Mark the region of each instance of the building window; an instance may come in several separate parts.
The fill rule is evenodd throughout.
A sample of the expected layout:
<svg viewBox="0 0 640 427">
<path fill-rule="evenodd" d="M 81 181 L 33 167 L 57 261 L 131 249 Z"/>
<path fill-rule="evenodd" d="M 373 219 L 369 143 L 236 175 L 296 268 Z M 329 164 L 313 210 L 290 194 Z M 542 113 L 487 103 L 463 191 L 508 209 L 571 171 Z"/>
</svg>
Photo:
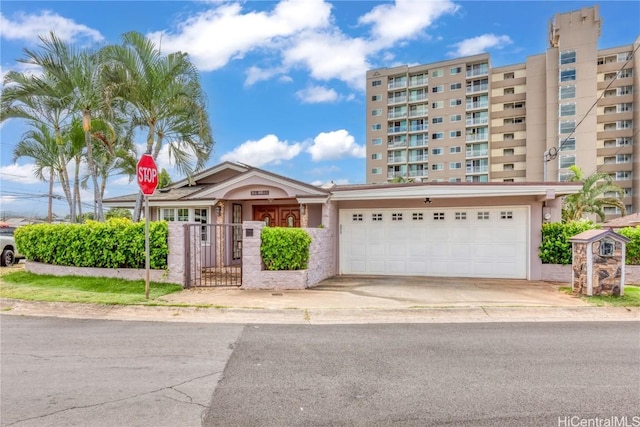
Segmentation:
<svg viewBox="0 0 640 427">
<path fill-rule="evenodd" d="M 512 133 L 508 133 L 504 134 L 503 138 L 505 141 L 509 141 L 514 140 L 514 134 Z"/>
<path fill-rule="evenodd" d="M 576 52 L 575 50 L 571 50 L 569 51 L 565 51 L 560 53 L 560 58 L 559 56 L 560 61 L 560 65 L 570 64 L 572 63 L 576 63 Z"/>
<path fill-rule="evenodd" d="M 560 141 L 559 148 L 560 146 L 560 151 L 575 151 L 576 147 L 576 144 L 575 137 L 570 137 Z"/>
<path fill-rule="evenodd" d="M 381 86 L 382 84 L 381 80 L 375 80 L 373 81 L 372 82 L 372 87 L 374 87 Z"/>
<path fill-rule="evenodd" d="M 510 79 L 514 79 L 515 77 L 514 73 L 512 72 L 507 72 L 509 73 L 504 73 L 503 78 L 505 80 Z"/>
<path fill-rule="evenodd" d="M 463 180 L 460 178 L 449 178 L 449 182 L 453 183 L 456 182 L 460 182 Z"/>
<path fill-rule="evenodd" d="M 187 208 L 178 208 L 177 211 L 178 211 L 178 215 L 177 220 L 182 222 L 186 222 L 189 221 L 189 209 Z"/>
<path fill-rule="evenodd" d="M 442 155 L 443 153 L 443 148 L 433 148 L 432 151 L 432 155 Z"/>
<path fill-rule="evenodd" d="M 560 89 L 560 99 L 572 99 L 576 97 L 576 86 L 574 85 L 570 85 L 566 86 L 561 86 Z"/>
<path fill-rule="evenodd" d="M 371 155 L 371 159 L 374 160 L 381 160 L 382 158 L 382 154 L 380 153 L 374 153 Z"/>
<path fill-rule="evenodd" d="M 443 117 L 434 117 L 432 120 L 432 124 L 436 124 L 443 123 Z"/>
<path fill-rule="evenodd" d="M 440 93 L 444 91 L 444 89 L 442 85 L 440 85 L 432 87 L 432 93 Z"/>
<path fill-rule="evenodd" d="M 571 120 L 567 121 L 561 121 L 559 127 L 559 131 L 561 134 L 566 133 L 573 133 L 575 129 L 575 122 L 574 120 Z"/>
<path fill-rule="evenodd" d="M 561 104 L 560 107 L 560 116 L 568 116 L 575 115 L 576 113 L 576 104 L 574 103 L 569 103 L 567 104 Z"/>
<path fill-rule="evenodd" d="M 501 219 L 513 219 L 513 212 L 511 211 L 502 211 L 500 215 Z"/>
<path fill-rule="evenodd" d="M 615 250 L 615 242 L 611 239 L 606 238 L 608 239 L 603 239 L 600 243 L 599 251 L 599 255 L 603 257 L 610 257 L 614 256 Z"/>
<path fill-rule="evenodd" d="M 463 168 L 461 162 L 450 162 L 449 165 L 449 169 L 451 170 L 455 170 Z"/>
<path fill-rule="evenodd" d="M 462 67 L 451 67 L 450 70 L 450 75 L 456 75 L 461 73 L 462 71 Z"/>
<path fill-rule="evenodd" d="M 373 138 L 371 141 L 371 145 L 375 146 L 383 144 L 382 143 L 382 138 Z"/>
<path fill-rule="evenodd" d="M 383 95 L 377 94 L 376 95 L 372 95 L 371 100 L 372 101 L 374 102 L 377 101 L 381 100 L 382 96 Z"/>
<path fill-rule="evenodd" d="M 513 171 L 514 169 L 514 164 L 510 163 L 512 164 L 503 164 L 503 171 Z"/>
<path fill-rule="evenodd" d="M 465 212 L 455 212 L 455 220 L 466 220 L 467 218 L 467 213 Z"/>
<path fill-rule="evenodd" d="M 633 76 L 633 70 L 629 68 L 625 69 L 620 70 L 617 77 L 620 78 L 628 78 Z"/>
<path fill-rule="evenodd" d="M 363 214 L 359 213 L 360 214 L 353 214 L 352 217 L 352 221 L 355 222 L 362 222 L 363 220 Z"/>
<path fill-rule="evenodd" d="M 171 208 L 164 208 L 166 209 L 162 209 L 162 219 L 168 221 L 175 221 L 175 209 Z"/>
<path fill-rule="evenodd" d="M 575 155 L 564 155 L 559 157 L 559 167 L 565 169 L 570 167 L 571 166 L 575 165 Z"/>
<path fill-rule="evenodd" d="M 442 139 L 444 138 L 443 133 L 439 132 L 437 133 L 433 133 L 431 139 L 435 140 Z"/>
<path fill-rule="evenodd" d="M 460 82 L 456 83 L 450 84 L 450 91 L 461 90 L 462 86 L 463 85 Z"/>
<path fill-rule="evenodd" d="M 450 154 L 452 154 L 461 153 L 462 149 L 460 146 L 453 146 L 451 147 L 450 148 Z"/>
<path fill-rule="evenodd" d="M 435 221 L 444 220 L 445 220 L 445 213 L 443 212 L 434 212 L 433 214 L 433 218 Z"/>
<path fill-rule="evenodd" d="M 382 114 L 382 110 L 380 109 L 374 109 L 373 111 L 372 109 L 371 115 L 374 116 L 380 116 Z"/>
<path fill-rule="evenodd" d="M 569 69 L 563 70 L 560 71 L 560 82 L 575 81 L 576 79 L 576 71 L 573 67 Z"/>
<path fill-rule="evenodd" d="M 503 88 L 503 94 L 506 95 L 510 95 L 515 94 L 515 89 L 513 87 Z"/>
<path fill-rule="evenodd" d="M 381 124 L 374 124 L 371 126 L 371 130 L 374 131 L 381 130 Z"/>
<path fill-rule="evenodd" d="M 444 106 L 444 101 L 437 101 L 432 103 L 432 108 L 435 109 L 443 108 Z"/>
<path fill-rule="evenodd" d="M 459 130 L 455 131 L 450 131 L 450 138 L 454 138 L 461 137 L 461 131 Z"/>
<path fill-rule="evenodd" d="M 432 170 L 436 171 L 439 170 L 444 170 L 444 164 L 440 163 L 435 163 L 430 166 L 432 166 Z"/>
<path fill-rule="evenodd" d="M 382 172 L 381 168 L 372 168 L 371 170 L 371 174 L 376 175 L 378 175 L 382 173 Z"/>
<path fill-rule="evenodd" d="M 450 102 L 450 106 L 452 107 L 462 105 L 462 99 L 451 99 Z"/>
<path fill-rule="evenodd" d="M 484 211 L 482 212 L 477 212 L 477 219 L 480 220 L 489 220 L 489 212 Z"/>
<path fill-rule="evenodd" d="M 204 209 L 195 208 L 194 211 L 194 221 L 203 224 L 208 224 L 208 209 L 204 208 Z M 201 239 L 203 243 L 209 241 L 208 237 L 209 231 L 208 227 L 203 225 L 201 228 Z"/>
<path fill-rule="evenodd" d="M 372 216 L 372 221 L 381 221 L 383 220 L 383 216 L 382 213 L 373 213 Z"/>
<path fill-rule="evenodd" d="M 450 118 L 450 122 L 460 122 L 462 120 L 462 116 L 459 114 L 457 115 L 451 115 Z"/>
<path fill-rule="evenodd" d="M 402 221 L 403 217 L 403 214 L 401 213 L 392 213 L 392 221 Z"/>
<path fill-rule="evenodd" d="M 412 216 L 412 220 L 417 221 L 422 221 L 423 219 L 423 213 L 413 213 Z"/>
<path fill-rule="evenodd" d="M 437 69 L 439 70 L 433 70 L 431 73 L 431 77 L 441 77 L 445 74 L 444 73 L 442 69 Z"/>
</svg>

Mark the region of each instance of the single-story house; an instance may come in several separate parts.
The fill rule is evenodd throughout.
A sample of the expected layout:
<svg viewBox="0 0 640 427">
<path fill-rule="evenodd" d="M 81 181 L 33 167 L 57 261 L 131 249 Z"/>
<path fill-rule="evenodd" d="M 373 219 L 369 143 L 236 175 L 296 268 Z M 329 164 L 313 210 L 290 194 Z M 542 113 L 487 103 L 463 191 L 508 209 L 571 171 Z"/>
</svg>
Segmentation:
<svg viewBox="0 0 640 427">
<path fill-rule="evenodd" d="M 250 221 L 260 221 L 273 226 L 333 229 L 331 244 L 325 246 L 331 251 L 333 275 L 401 275 L 447 277 L 506 278 L 537 280 L 541 277 L 541 263 L 538 256 L 542 222 L 561 221 L 561 197 L 578 192 L 582 184 L 553 182 L 535 183 L 444 183 L 422 182 L 378 184 L 315 186 L 243 164 L 225 162 L 155 192 L 149 199 L 150 219 L 210 224 L 239 224 Z M 104 206 L 110 208 L 133 208 L 137 194 L 105 199 Z M 242 232 L 233 238 L 241 248 Z"/>
<path fill-rule="evenodd" d="M 634 227 L 640 225 L 640 212 L 619 217 L 608 221 L 600 225 L 602 228 L 606 228 L 611 229 L 615 231 L 623 228 L 630 227 Z"/>
</svg>

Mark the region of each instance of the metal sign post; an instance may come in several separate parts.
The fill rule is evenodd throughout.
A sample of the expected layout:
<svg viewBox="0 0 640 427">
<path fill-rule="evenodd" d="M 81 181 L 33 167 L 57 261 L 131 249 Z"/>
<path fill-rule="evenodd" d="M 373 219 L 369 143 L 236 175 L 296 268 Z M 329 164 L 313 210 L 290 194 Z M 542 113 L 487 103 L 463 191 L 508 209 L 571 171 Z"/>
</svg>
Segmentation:
<svg viewBox="0 0 640 427">
<path fill-rule="evenodd" d="M 149 195 L 153 194 L 158 185 L 158 176 L 157 167 L 152 156 L 148 154 L 143 154 L 137 164 L 137 177 L 140 188 L 144 196 L 145 235 L 145 267 L 146 271 L 145 288 L 145 293 L 146 299 L 149 299 L 150 277 L 150 250 L 149 227 Z"/>
<path fill-rule="evenodd" d="M 145 194 L 144 199 L 145 207 L 144 205 L 145 225 L 145 267 L 146 271 L 145 282 L 145 295 L 146 299 L 149 299 L 150 287 L 150 250 L 149 227 L 149 196 Z"/>
</svg>

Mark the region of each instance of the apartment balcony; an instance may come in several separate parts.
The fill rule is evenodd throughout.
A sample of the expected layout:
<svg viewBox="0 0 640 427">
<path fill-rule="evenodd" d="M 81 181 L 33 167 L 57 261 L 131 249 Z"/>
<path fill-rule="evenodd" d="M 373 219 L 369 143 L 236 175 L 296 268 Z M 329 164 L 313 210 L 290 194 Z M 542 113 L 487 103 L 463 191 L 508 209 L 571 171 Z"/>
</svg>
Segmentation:
<svg viewBox="0 0 640 427">
<path fill-rule="evenodd" d="M 388 113 L 388 119 L 392 119 L 405 118 L 407 117 L 407 113 L 406 111 L 402 112 L 394 112 L 392 111 Z"/>
<path fill-rule="evenodd" d="M 466 71 L 466 77 L 469 78 L 480 77 L 487 76 L 489 75 L 489 71 L 488 66 L 486 69 L 482 70 L 470 70 Z"/>
<path fill-rule="evenodd" d="M 488 157 L 489 153 L 488 149 L 483 149 L 479 150 L 466 150 L 466 157 L 468 158 L 487 157 Z"/>
<path fill-rule="evenodd" d="M 428 170 L 424 169 L 426 170 L 418 171 L 414 171 L 410 170 L 409 172 L 409 176 L 412 177 L 428 177 Z"/>
<path fill-rule="evenodd" d="M 390 157 L 392 158 L 388 158 L 387 163 L 390 164 L 405 164 L 406 162 L 406 157 Z"/>
<path fill-rule="evenodd" d="M 620 154 L 633 154 L 633 146 L 629 145 L 630 146 L 623 146 L 605 147 L 597 149 L 597 157 L 603 157 L 616 156 Z"/>
<path fill-rule="evenodd" d="M 423 94 L 419 95 L 409 96 L 409 102 L 411 103 L 425 101 L 428 99 L 428 95 L 426 94 Z"/>
<path fill-rule="evenodd" d="M 478 118 L 466 119 L 466 126 L 487 125 L 489 120 L 488 117 L 480 117 L 482 118 Z"/>
<path fill-rule="evenodd" d="M 406 103 L 407 99 L 407 97 L 405 96 L 395 96 L 397 97 L 392 97 L 388 98 L 388 100 L 387 104 L 389 105 L 402 103 Z"/>
<path fill-rule="evenodd" d="M 518 77 L 516 78 L 507 79 L 499 80 L 492 80 L 491 84 L 493 89 L 506 87 L 510 87 L 521 86 L 526 84 L 526 77 Z"/>
<path fill-rule="evenodd" d="M 409 142 L 409 147 L 415 148 L 419 148 L 428 147 L 428 140 L 421 140 L 423 141 L 419 141 Z"/>
<path fill-rule="evenodd" d="M 496 149 L 503 148 L 510 148 L 522 146 L 526 146 L 526 139 L 522 138 L 517 138 L 519 139 L 513 139 L 497 141 L 492 141 L 491 144 L 492 148 Z"/>
<path fill-rule="evenodd" d="M 487 101 L 479 102 L 467 102 L 466 105 L 466 109 L 469 110 L 483 109 L 487 109 L 489 108 L 489 104 L 488 99 Z"/>
<path fill-rule="evenodd" d="M 491 175 L 493 181 L 493 179 L 497 179 L 502 180 L 506 178 L 525 178 L 526 176 L 526 170 L 509 170 L 507 171 L 492 171 Z"/>
<path fill-rule="evenodd" d="M 388 179 L 392 179 L 396 177 L 407 177 L 406 172 L 388 172 Z"/>
<path fill-rule="evenodd" d="M 401 126 L 399 127 L 389 127 L 387 131 L 388 135 L 389 134 L 406 133 L 407 129 L 406 126 Z"/>
<path fill-rule="evenodd" d="M 630 162 L 619 163 L 615 162 L 605 163 L 598 166 L 598 171 L 604 173 L 611 173 L 628 171 L 632 171 L 632 163 Z"/>
<path fill-rule="evenodd" d="M 492 157 L 492 163 L 493 165 L 500 164 L 505 164 L 505 163 L 509 164 L 522 163 L 526 162 L 526 156 L 525 154 L 521 154 L 519 155 L 497 156 Z"/>
<path fill-rule="evenodd" d="M 498 111 L 493 110 L 491 113 L 493 119 L 502 119 L 512 117 L 522 117 L 526 116 L 526 107 L 520 107 L 518 108 L 511 108 Z"/>
<path fill-rule="evenodd" d="M 623 86 L 633 86 L 633 77 L 626 77 L 622 78 L 616 78 L 597 82 L 597 89 L 599 90 L 612 89 L 617 88 Z M 612 83 L 612 79 L 614 82 Z"/>
<path fill-rule="evenodd" d="M 465 141 L 468 142 L 481 142 L 488 141 L 489 134 L 488 133 L 484 133 L 482 134 L 467 134 L 465 137 Z"/>
<path fill-rule="evenodd" d="M 424 86 L 428 85 L 428 78 L 418 78 L 414 79 L 410 79 L 409 82 L 409 87 L 413 87 Z"/>
<path fill-rule="evenodd" d="M 484 165 L 480 166 L 472 166 L 474 167 L 467 166 L 466 169 L 466 174 L 479 174 L 488 173 L 489 168 L 488 165 Z"/>
<path fill-rule="evenodd" d="M 492 126 L 492 134 L 498 134 L 513 133 L 522 132 L 526 131 L 526 123 L 513 123 L 515 124 L 510 124 L 499 126 Z"/>
<path fill-rule="evenodd" d="M 617 129 L 605 130 L 597 132 L 597 136 L 596 136 L 598 140 L 606 140 L 619 138 L 626 137 L 633 137 L 633 128 L 627 128 L 625 129 Z"/>
<path fill-rule="evenodd" d="M 428 161 L 428 155 L 426 154 L 422 155 L 417 155 L 409 156 L 409 163 L 413 163 L 426 162 Z"/>
<path fill-rule="evenodd" d="M 615 62 L 611 62 L 597 65 L 597 72 L 598 74 L 610 72 L 615 72 L 619 71 L 621 67 L 626 61 L 621 62 L 613 61 Z"/>
<path fill-rule="evenodd" d="M 388 143 L 387 148 L 391 149 L 406 148 L 407 146 L 407 142 L 405 141 L 403 142 L 396 142 Z"/>
<path fill-rule="evenodd" d="M 419 117 L 423 117 L 428 115 L 428 110 L 426 109 L 422 110 L 410 111 L 409 113 L 409 117 L 412 118 Z"/>
<path fill-rule="evenodd" d="M 616 112 L 601 114 L 597 115 L 597 123 L 604 123 L 615 122 L 621 120 L 633 120 L 633 111 L 626 111 L 624 112 Z"/>
<path fill-rule="evenodd" d="M 487 92 L 489 90 L 489 86 L 488 84 L 484 84 L 482 85 L 475 85 L 468 87 L 466 87 L 466 94 L 470 94 L 483 92 Z"/>
<path fill-rule="evenodd" d="M 389 82 L 388 85 L 388 89 L 392 89 L 405 88 L 407 87 L 407 82 L 405 81 L 403 82 Z"/>
<path fill-rule="evenodd" d="M 409 128 L 409 132 L 415 132 L 424 131 L 428 130 L 428 126 L 427 124 L 423 124 L 421 125 L 410 125 Z"/>
</svg>

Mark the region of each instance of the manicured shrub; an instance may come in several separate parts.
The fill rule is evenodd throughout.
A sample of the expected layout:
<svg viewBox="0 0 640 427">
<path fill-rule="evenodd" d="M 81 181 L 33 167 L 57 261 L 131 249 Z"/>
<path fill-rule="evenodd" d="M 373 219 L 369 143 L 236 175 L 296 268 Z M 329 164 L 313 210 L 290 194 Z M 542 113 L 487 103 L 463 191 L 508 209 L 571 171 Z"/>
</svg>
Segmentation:
<svg viewBox="0 0 640 427">
<path fill-rule="evenodd" d="M 297 228 L 271 227 L 266 227 L 262 229 L 261 240 L 261 254 L 263 262 L 268 270 L 297 270 L 306 269 L 309 258 L 309 247 L 311 242 L 311 238 L 308 233 L 301 229 Z"/>
<path fill-rule="evenodd" d="M 631 240 L 626 245 L 626 260 L 625 264 L 630 265 L 640 265 L 640 225 L 635 227 L 627 227 L 617 231 L 621 235 L 626 237 Z"/>
<path fill-rule="evenodd" d="M 600 228 L 591 221 L 583 220 L 564 223 L 545 223 L 542 227 L 542 241 L 539 250 L 539 257 L 543 263 L 568 265 L 572 263 L 572 245 L 569 241 L 570 238 L 586 230 Z"/>
<path fill-rule="evenodd" d="M 104 222 L 87 221 L 83 224 L 40 224 L 28 225 L 17 228 L 14 234 L 18 250 L 29 260 L 55 265 L 82 267 L 115 268 L 145 268 L 145 249 L 144 222 L 134 223 L 126 218 L 114 218 Z M 150 269 L 166 269 L 168 252 L 168 223 L 163 222 L 149 222 L 150 254 Z"/>
</svg>

